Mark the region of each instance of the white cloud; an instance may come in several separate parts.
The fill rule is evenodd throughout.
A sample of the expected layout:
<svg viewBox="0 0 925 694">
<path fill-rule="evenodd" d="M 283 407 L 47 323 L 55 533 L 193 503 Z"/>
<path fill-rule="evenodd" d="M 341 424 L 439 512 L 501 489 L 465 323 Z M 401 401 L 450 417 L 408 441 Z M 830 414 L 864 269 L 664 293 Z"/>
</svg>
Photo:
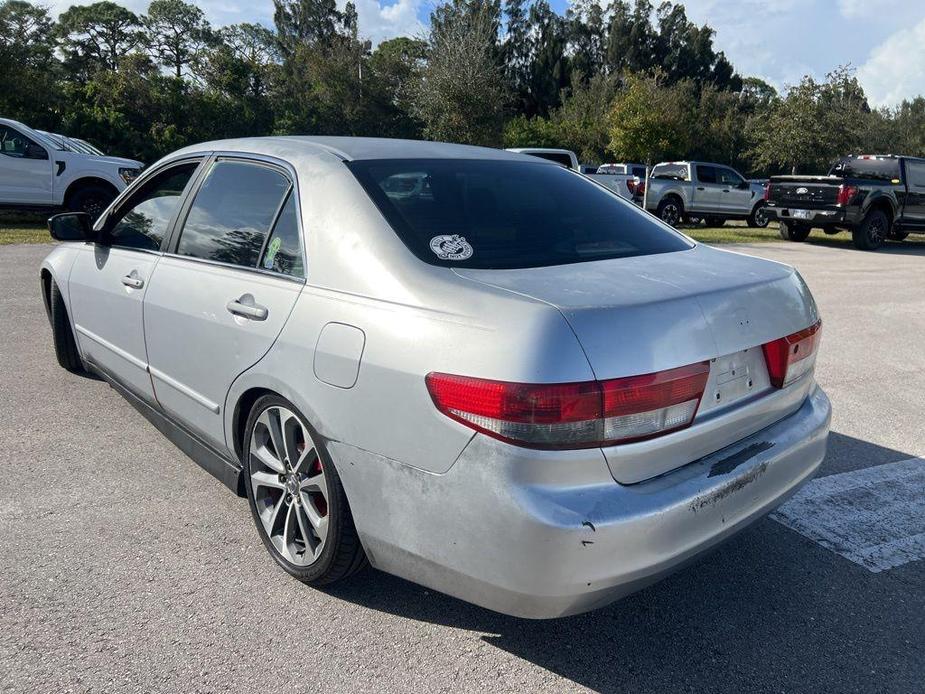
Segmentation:
<svg viewBox="0 0 925 694">
<path fill-rule="evenodd" d="M 871 51 L 869 58 L 858 70 L 857 76 L 866 93 L 871 104 L 876 106 L 895 105 L 907 98 L 920 94 L 925 94 L 925 18 L 914 26 L 896 32 Z"/>
<path fill-rule="evenodd" d="M 424 27 L 418 18 L 418 14 L 423 4 L 423 0 L 398 0 L 389 4 L 384 4 L 378 0 L 354 0 L 357 10 L 360 36 L 369 39 L 376 45 L 384 40 L 398 36 L 417 36 L 424 32 Z M 342 11 L 346 4 L 346 0 L 338 0 L 338 6 Z"/>
</svg>

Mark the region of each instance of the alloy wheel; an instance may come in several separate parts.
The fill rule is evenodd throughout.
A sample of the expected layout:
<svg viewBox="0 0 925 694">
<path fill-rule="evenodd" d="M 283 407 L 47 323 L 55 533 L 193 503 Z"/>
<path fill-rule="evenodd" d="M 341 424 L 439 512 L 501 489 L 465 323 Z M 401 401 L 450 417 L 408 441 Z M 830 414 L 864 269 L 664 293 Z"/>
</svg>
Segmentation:
<svg viewBox="0 0 925 694">
<path fill-rule="evenodd" d="M 661 216 L 662 221 L 663 221 L 671 226 L 675 226 L 678 224 L 680 217 L 680 212 L 676 204 L 672 203 L 667 203 L 663 208 Z"/>
<path fill-rule="evenodd" d="M 323 550 L 328 534 L 328 504 L 329 492 L 323 463 L 307 429 L 297 415 L 285 407 L 273 405 L 264 410 L 254 422 L 249 453 L 249 474 L 258 516 L 263 529 L 273 546 L 285 560 L 299 567 L 305 567 L 315 562 Z"/>
<path fill-rule="evenodd" d="M 868 237 L 871 243 L 877 245 L 883 242 L 885 234 L 884 231 L 884 226 L 882 221 L 879 217 L 872 220 L 868 227 Z"/>
<path fill-rule="evenodd" d="M 755 222 L 756 226 L 760 228 L 764 228 L 768 225 L 769 221 L 768 214 L 765 208 L 763 206 L 754 212 Z"/>
</svg>

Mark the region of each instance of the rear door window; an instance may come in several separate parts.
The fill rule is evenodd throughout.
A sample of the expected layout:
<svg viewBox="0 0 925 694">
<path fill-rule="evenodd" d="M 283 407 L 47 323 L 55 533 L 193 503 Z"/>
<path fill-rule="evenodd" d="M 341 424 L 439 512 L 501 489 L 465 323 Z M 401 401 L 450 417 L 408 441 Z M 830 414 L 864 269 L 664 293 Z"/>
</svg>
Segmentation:
<svg viewBox="0 0 925 694">
<path fill-rule="evenodd" d="M 261 268 L 267 270 L 300 278 L 304 278 L 304 270 L 301 243 L 299 231 L 297 206 L 294 194 L 291 191 L 287 199 L 264 248 L 260 263 Z"/>
<path fill-rule="evenodd" d="M 515 161 L 425 159 L 360 161 L 347 163 L 400 238 L 417 257 L 430 264 L 482 268 L 520 268 L 552 265 L 680 251 L 693 247 L 688 241 L 630 203 L 580 175 L 559 167 Z"/>
<path fill-rule="evenodd" d="M 699 183 L 715 184 L 719 183 L 717 175 L 717 171 L 713 166 L 697 165 L 697 179 Z"/>
<path fill-rule="evenodd" d="M 220 160 L 213 164 L 197 193 L 182 229 L 176 252 L 180 255 L 249 267 L 256 267 L 269 232 L 290 189 L 290 180 L 279 169 L 260 164 L 233 160 Z"/>
</svg>

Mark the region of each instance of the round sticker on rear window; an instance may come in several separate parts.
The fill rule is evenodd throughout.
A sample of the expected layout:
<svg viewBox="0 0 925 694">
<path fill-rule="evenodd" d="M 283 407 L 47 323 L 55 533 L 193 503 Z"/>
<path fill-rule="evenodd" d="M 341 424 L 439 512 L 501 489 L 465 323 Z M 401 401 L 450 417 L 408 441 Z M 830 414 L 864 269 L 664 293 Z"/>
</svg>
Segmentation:
<svg viewBox="0 0 925 694">
<path fill-rule="evenodd" d="M 465 260 L 471 257 L 474 251 L 472 246 L 466 241 L 465 237 L 458 235 L 441 235 L 432 238 L 429 245 L 431 249 L 437 256 L 440 260 Z"/>
</svg>

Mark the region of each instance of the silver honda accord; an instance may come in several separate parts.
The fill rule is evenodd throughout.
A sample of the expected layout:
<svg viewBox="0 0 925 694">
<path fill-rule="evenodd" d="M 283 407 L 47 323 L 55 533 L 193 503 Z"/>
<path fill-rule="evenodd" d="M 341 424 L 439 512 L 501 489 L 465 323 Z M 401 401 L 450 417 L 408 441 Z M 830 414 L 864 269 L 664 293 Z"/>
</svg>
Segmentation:
<svg viewBox="0 0 925 694">
<path fill-rule="evenodd" d="M 491 149 L 426 142 L 355 138 L 271 137 L 213 142 L 182 149 L 147 169 L 95 222 L 82 213 L 57 215 L 48 224 L 59 244 L 41 265 L 41 282 L 58 360 L 65 369 L 98 373 L 197 463 L 248 500 L 258 534 L 278 566 L 312 586 L 340 581 L 368 564 L 499 612 L 538 619 L 594 609 L 654 582 L 771 511 L 811 477 L 825 455 L 831 406 L 813 376 L 822 322 L 801 275 L 788 266 L 700 245 L 581 175 L 537 158 Z"/>
</svg>

